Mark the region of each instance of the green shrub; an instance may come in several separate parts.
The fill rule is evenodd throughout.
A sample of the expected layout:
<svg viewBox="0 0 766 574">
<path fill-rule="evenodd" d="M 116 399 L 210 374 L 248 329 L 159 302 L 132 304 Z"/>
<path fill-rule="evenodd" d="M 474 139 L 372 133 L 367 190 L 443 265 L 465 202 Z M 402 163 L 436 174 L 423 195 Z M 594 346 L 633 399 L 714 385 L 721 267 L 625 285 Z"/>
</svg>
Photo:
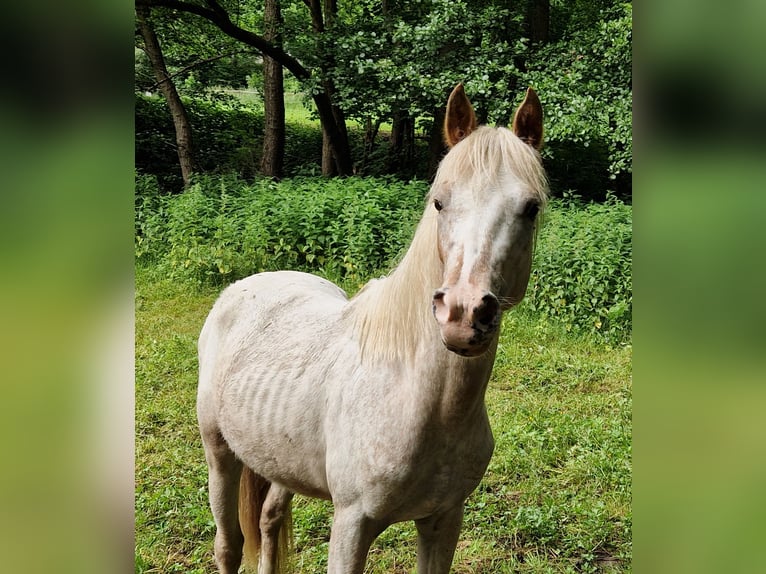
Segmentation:
<svg viewBox="0 0 766 574">
<path fill-rule="evenodd" d="M 138 174 L 136 208 L 136 257 L 139 262 L 155 262 L 170 276 L 206 283 L 225 283 L 263 270 L 294 269 L 318 273 L 335 280 L 358 285 L 387 269 L 407 246 L 421 213 L 428 184 L 380 178 L 357 178 L 337 179 L 298 177 L 277 182 L 261 179 L 249 184 L 234 176 L 198 176 L 192 186 L 181 195 L 160 195 L 155 178 Z M 611 342 L 628 341 L 632 326 L 631 262 L 632 208 L 613 198 L 602 204 L 583 204 L 574 200 L 553 200 L 538 238 L 531 280 L 523 307 L 539 318 L 563 323 L 568 330 L 591 333 Z"/>
<path fill-rule="evenodd" d="M 136 172 L 135 177 L 134 212 L 135 240 L 135 255 L 137 259 L 156 260 L 161 250 L 161 245 L 152 244 L 164 234 L 163 202 L 161 190 L 156 176 Z"/>
<path fill-rule="evenodd" d="M 220 95 L 216 99 L 184 98 L 192 127 L 195 168 L 198 173 L 213 174 L 236 173 L 240 178 L 254 179 L 260 176 L 264 125 L 263 110 L 252 104 L 243 104 Z M 176 149 L 174 125 L 164 99 L 135 94 L 135 165 L 139 172 L 156 175 L 161 189 L 165 191 L 180 191 L 183 187 Z M 309 123 L 287 119 L 285 127 L 284 173 L 289 177 L 301 175 L 320 175 L 322 160 L 322 130 L 318 123 Z M 379 134 L 372 155 L 356 165 L 357 172 L 375 176 L 386 172 L 390 142 L 387 134 Z M 417 177 L 428 178 L 428 153 L 426 141 L 416 140 L 415 156 L 410 169 L 400 169 L 397 175 L 402 178 Z M 350 124 L 347 130 L 353 158 L 360 160 L 364 157 L 365 135 L 363 128 Z"/>
<path fill-rule="evenodd" d="M 137 211 L 136 257 L 140 261 L 157 261 L 172 275 L 202 282 L 227 282 L 264 270 L 293 269 L 317 272 L 332 278 L 360 282 L 392 263 L 407 242 L 422 208 L 427 185 L 421 182 L 406 183 L 376 178 L 331 179 L 299 177 L 278 182 L 262 179 L 250 184 L 233 177 L 198 176 L 189 189 L 180 195 L 161 197 L 153 213 Z M 139 186 L 147 188 L 146 176 L 139 176 Z"/>
<path fill-rule="evenodd" d="M 617 343 L 629 339 L 632 325 L 632 208 L 611 196 L 604 204 L 592 203 L 583 205 L 576 201 L 553 201 L 538 238 L 530 284 L 525 304 L 539 316 L 559 320 L 569 329 L 593 333 Z"/>
<path fill-rule="evenodd" d="M 246 178 L 257 171 L 261 144 L 255 139 L 255 134 L 263 134 L 263 116 L 230 100 L 212 101 L 195 98 L 184 98 L 193 133 L 193 147 L 195 167 L 199 171 L 213 173 L 237 173 Z M 140 172 L 156 175 L 161 188 L 167 191 L 177 191 L 183 187 L 176 147 L 174 126 L 165 100 L 158 97 L 147 97 L 137 94 L 135 100 L 135 165 Z"/>
</svg>

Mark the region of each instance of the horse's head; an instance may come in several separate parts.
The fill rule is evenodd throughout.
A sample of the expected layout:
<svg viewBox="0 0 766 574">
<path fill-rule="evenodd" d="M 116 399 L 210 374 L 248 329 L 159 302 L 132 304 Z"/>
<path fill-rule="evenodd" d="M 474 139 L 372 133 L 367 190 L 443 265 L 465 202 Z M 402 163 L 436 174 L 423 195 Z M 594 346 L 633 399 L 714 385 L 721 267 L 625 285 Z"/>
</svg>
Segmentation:
<svg viewBox="0 0 766 574">
<path fill-rule="evenodd" d="M 476 117 L 462 86 L 458 84 L 449 98 L 444 128 L 445 140 L 451 149 L 442 161 L 429 197 L 437 216 L 438 251 L 444 269 L 442 285 L 433 295 L 433 313 L 439 325 L 443 342 L 448 349 L 463 356 L 479 356 L 489 348 L 500 324 L 502 313 L 521 301 L 525 293 L 530 275 L 537 215 L 544 208 L 547 186 L 538 151 L 542 143 L 542 107 L 535 92 L 530 88 L 513 119 L 513 131 L 503 128 L 477 127 Z"/>
</svg>

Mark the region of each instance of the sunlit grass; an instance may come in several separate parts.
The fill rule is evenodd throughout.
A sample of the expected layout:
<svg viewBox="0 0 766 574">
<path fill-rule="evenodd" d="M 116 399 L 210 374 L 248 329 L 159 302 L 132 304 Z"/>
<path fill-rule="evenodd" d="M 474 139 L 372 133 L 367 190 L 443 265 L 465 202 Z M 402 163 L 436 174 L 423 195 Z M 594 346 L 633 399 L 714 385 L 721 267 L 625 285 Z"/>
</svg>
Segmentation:
<svg viewBox="0 0 766 574">
<path fill-rule="evenodd" d="M 307 101 L 305 95 L 301 92 L 285 91 L 284 97 L 285 107 L 285 120 L 287 123 L 298 124 L 306 126 L 319 126 L 320 122 L 314 104 L 309 100 Z M 250 89 L 225 89 L 226 92 L 236 97 L 242 102 L 262 109 L 263 103 L 261 92 Z M 348 128 L 364 128 L 361 122 L 356 121 L 352 119 L 348 119 L 346 123 Z M 379 128 L 380 133 L 387 133 L 391 131 L 391 124 L 387 122 L 383 122 Z"/>
</svg>

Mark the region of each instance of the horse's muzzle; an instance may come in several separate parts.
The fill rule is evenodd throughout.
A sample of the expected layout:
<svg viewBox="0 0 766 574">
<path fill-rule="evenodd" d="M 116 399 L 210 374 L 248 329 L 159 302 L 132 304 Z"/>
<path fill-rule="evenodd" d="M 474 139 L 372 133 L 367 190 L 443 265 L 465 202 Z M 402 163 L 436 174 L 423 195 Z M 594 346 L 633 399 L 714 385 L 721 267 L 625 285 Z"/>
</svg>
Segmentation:
<svg viewBox="0 0 766 574">
<path fill-rule="evenodd" d="M 433 313 L 440 328 L 442 340 L 447 349 L 464 357 L 475 357 L 484 353 L 489 347 L 499 327 L 502 313 L 497 297 L 488 291 L 475 294 L 468 292 L 461 293 L 459 289 L 441 288 L 434 293 L 432 304 Z"/>
</svg>

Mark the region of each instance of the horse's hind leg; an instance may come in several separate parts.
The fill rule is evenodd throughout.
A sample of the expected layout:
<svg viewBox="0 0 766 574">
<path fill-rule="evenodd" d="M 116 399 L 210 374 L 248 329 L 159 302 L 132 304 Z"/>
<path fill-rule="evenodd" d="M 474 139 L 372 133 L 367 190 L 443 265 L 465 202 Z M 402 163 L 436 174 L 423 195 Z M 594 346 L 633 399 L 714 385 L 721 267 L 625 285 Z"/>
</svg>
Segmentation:
<svg viewBox="0 0 766 574">
<path fill-rule="evenodd" d="M 260 517 L 261 547 L 258 574 L 275 574 L 283 570 L 285 566 L 284 562 L 287 557 L 291 527 L 291 501 L 294 494 L 279 484 L 271 483 L 264 501 Z"/>
<path fill-rule="evenodd" d="M 230 449 L 218 430 L 202 428 L 202 436 L 209 473 L 209 497 L 210 505 L 217 529 L 215 537 L 214 550 L 217 565 L 221 574 L 237 574 L 242 558 L 243 546 L 243 535 L 240 528 L 238 514 L 239 482 L 242 468 L 242 464 Z"/>
</svg>

